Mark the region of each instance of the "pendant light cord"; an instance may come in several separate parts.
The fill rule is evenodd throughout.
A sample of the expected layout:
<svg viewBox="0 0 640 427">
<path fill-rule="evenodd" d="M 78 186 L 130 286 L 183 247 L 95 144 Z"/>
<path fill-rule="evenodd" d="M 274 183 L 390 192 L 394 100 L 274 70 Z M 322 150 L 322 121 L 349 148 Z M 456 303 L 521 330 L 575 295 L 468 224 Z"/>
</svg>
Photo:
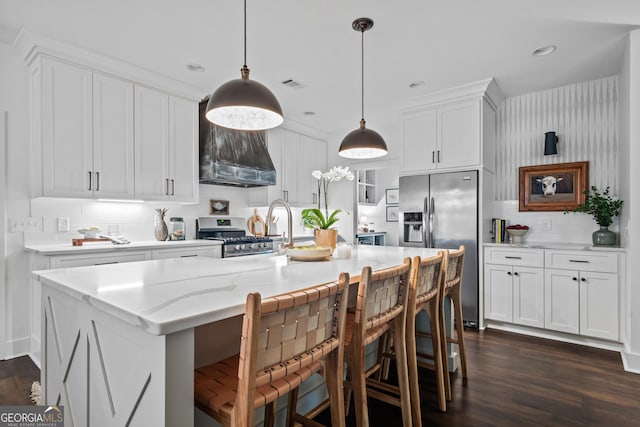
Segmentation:
<svg viewBox="0 0 640 427">
<path fill-rule="evenodd" d="M 246 0 L 244 0 L 244 67 L 247 67 L 247 59 L 246 61 L 247 53 L 247 4 Z"/>
<path fill-rule="evenodd" d="M 364 121 L 364 28 L 362 28 L 361 31 L 361 111 L 362 117 L 361 115 L 361 120 Z"/>
</svg>

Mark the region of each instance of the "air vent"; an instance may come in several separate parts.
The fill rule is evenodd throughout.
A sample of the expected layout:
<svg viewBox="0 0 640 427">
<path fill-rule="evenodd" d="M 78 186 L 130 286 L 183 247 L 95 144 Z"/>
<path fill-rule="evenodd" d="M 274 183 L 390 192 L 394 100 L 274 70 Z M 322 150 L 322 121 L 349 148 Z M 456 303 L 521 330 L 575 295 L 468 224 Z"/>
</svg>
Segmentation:
<svg viewBox="0 0 640 427">
<path fill-rule="evenodd" d="M 296 81 L 292 79 L 288 79 L 283 81 L 282 80 L 282 84 L 291 88 L 296 89 L 300 89 L 305 87 L 305 85 L 303 83 Z"/>
</svg>

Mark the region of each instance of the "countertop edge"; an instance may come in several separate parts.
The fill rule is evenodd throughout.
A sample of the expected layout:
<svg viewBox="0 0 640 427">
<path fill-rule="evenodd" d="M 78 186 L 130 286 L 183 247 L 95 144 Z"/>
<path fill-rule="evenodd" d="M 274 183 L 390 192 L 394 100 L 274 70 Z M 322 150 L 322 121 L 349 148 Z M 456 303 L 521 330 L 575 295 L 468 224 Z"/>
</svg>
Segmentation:
<svg viewBox="0 0 640 427">
<path fill-rule="evenodd" d="M 25 251 L 36 254 L 49 256 L 98 253 L 128 251 L 143 250 L 166 249 L 176 249 L 196 247 L 218 246 L 222 245 L 222 241 L 206 240 L 196 240 L 170 241 L 152 241 L 134 242 L 122 245 L 116 245 L 108 243 L 91 243 L 81 246 L 74 246 L 61 244 L 41 245 L 24 245 Z"/>
<path fill-rule="evenodd" d="M 528 249 L 551 250 L 582 251 L 593 251 L 616 252 L 626 253 L 627 249 L 623 247 L 615 246 L 597 246 L 587 243 L 582 244 L 578 243 L 546 242 L 530 242 L 521 244 L 503 243 L 492 243 L 481 243 L 485 247 L 497 247 L 509 249 Z"/>
</svg>

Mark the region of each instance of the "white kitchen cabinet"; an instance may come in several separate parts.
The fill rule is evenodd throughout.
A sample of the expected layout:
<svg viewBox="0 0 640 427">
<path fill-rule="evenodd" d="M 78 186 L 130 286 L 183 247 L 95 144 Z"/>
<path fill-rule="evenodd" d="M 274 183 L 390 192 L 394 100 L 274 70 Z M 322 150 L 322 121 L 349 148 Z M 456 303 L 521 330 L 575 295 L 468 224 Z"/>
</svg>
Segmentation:
<svg viewBox="0 0 640 427">
<path fill-rule="evenodd" d="M 482 137 L 481 116 L 483 108 L 490 108 L 483 104 L 481 99 L 475 99 L 470 101 L 441 105 L 424 112 L 417 116 L 406 119 L 404 123 L 404 148 L 403 171 L 421 171 L 472 166 L 477 166 L 481 164 L 481 151 Z"/>
<path fill-rule="evenodd" d="M 544 328 L 544 273 L 542 261 L 542 251 L 530 250 L 522 251 L 492 248 L 486 252 L 485 260 L 493 259 L 496 264 L 485 262 L 485 278 L 484 282 L 485 302 L 485 318 L 517 324 Z M 524 266 L 532 263 L 534 267 Z"/>
<path fill-rule="evenodd" d="M 546 269 L 545 284 L 545 328 L 604 339 L 619 340 L 619 283 L 616 253 L 591 251 L 585 252 L 546 251 L 545 261 L 548 266 L 555 267 Z"/>
<path fill-rule="evenodd" d="M 136 85 L 134 91 L 135 97 L 135 193 L 137 198 L 145 200 L 168 200 L 186 202 L 197 202 L 198 197 L 196 160 L 197 156 L 197 105 L 193 102 L 174 97 L 154 89 Z"/>
<path fill-rule="evenodd" d="M 327 146 L 326 142 L 282 128 L 277 128 L 268 131 L 267 142 L 268 151 L 276 170 L 276 185 L 253 188 L 249 190 L 249 206 L 268 206 L 274 199 L 285 199 L 291 206 L 310 207 L 317 204 L 318 196 L 317 180 L 312 175 L 313 170 L 327 171 Z"/>
<path fill-rule="evenodd" d="M 221 258 L 222 256 L 221 246 L 214 246 L 216 247 L 192 248 L 168 249 L 156 249 L 151 252 L 151 258 L 155 260 L 159 259 L 180 258 L 200 257 Z"/>
<path fill-rule="evenodd" d="M 34 74 L 35 91 L 42 91 L 33 97 L 42 101 L 33 107 L 42 119 L 40 133 L 42 139 L 34 144 L 41 143 L 40 171 L 36 171 L 35 177 L 40 174 L 41 184 L 35 186 L 34 196 L 129 199 L 133 197 L 134 184 L 133 167 L 133 83 L 104 75 L 76 65 L 46 57 L 41 60 L 41 87 L 37 84 L 40 79 L 40 74 Z"/>
</svg>

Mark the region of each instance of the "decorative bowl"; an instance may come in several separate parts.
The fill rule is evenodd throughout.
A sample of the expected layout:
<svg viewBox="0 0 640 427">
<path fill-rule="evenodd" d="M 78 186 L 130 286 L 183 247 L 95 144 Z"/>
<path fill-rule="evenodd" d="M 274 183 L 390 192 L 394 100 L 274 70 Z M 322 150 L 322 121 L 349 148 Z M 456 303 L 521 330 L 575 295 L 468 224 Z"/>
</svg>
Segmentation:
<svg viewBox="0 0 640 427">
<path fill-rule="evenodd" d="M 311 246 L 296 246 L 292 248 L 287 248 L 287 254 L 292 260 L 301 261 L 319 261 L 328 260 L 331 255 L 332 251 L 332 247 L 309 245 Z"/>
<path fill-rule="evenodd" d="M 86 227 L 88 228 L 79 229 L 76 231 L 84 235 L 85 238 L 97 238 L 101 230 L 99 227 Z"/>
<path fill-rule="evenodd" d="M 528 231 L 528 229 L 507 229 L 507 233 L 509 234 L 511 241 L 511 243 L 522 243 L 523 239 L 523 237 Z"/>
</svg>

